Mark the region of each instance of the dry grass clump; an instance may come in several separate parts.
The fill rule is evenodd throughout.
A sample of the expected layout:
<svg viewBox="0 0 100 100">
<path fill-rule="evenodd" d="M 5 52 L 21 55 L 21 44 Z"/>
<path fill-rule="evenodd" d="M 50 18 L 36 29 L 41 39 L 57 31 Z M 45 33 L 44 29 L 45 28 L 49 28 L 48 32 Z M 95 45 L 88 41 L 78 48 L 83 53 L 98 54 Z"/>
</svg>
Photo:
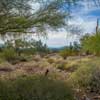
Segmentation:
<svg viewBox="0 0 100 100">
<path fill-rule="evenodd" d="M 48 58 L 47 61 L 51 64 L 55 63 L 55 59 L 51 58 Z"/>
<path fill-rule="evenodd" d="M 66 68 L 66 63 L 62 62 L 57 64 L 56 63 L 56 68 L 61 70 L 65 70 Z"/>
<path fill-rule="evenodd" d="M 78 67 L 79 69 L 79 62 L 77 61 L 75 61 L 71 60 L 73 61 L 68 61 L 65 67 L 65 70 L 68 72 L 73 72 L 77 70 Z"/>
<path fill-rule="evenodd" d="M 29 74 L 30 72 L 30 74 L 35 73 L 33 74 L 39 73 L 37 74 L 42 74 L 46 71 L 44 70 L 50 66 L 50 64 L 44 60 L 42 60 L 37 62 L 36 61 L 32 61 L 23 63 L 19 68 L 20 70 L 24 70 L 25 72 Z"/>
<path fill-rule="evenodd" d="M 40 55 L 34 55 L 33 58 L 33 60 L 37 62 L 41 60 L 42 59 Z"/>
<path fill-rule="evenodd" d="M 53 65 L 49 65 L 51 64 L 46 61 L 41 61 L 38 63 L 39 67 L 44 68 L 46 68 L 51 66 Z"/>
<path fill-rule="evenodd" d="M 39 67 L 37 63 L 35 62 L 30 62 L 26 63 L 24 66 L 23 65 L 21 69 L 26 71 L 27 72 L 33 72 L 33 73 L 37 72 L 37 70 Z"/>
<path fill-rule="evenodd" d="M 71 73 L 75 71 L 79 68 L 81 64 L 85 63 L 91 60 L 90 58 L 87 58 L 89 57 L 79 59 L 79 57 L 71 57 L 73 58 L 70 57 L 69 59 L 65 60 L 59 61 L 57 64 L 58 67 L 56 67 L 62 70 L 64 70 L 68 72 L 72 72 Z M 60 63 L 59 64 L 59 62 L 60 62 Z"/>
<path fill-rule="evenodd" d="M 0 72 L 10 72 L 14 70 L 14 66 L 13 66 L 9 63 L 7 62 L 3 62 L 5 63 L 1 63 L 0 66 Z"/>
</svg>

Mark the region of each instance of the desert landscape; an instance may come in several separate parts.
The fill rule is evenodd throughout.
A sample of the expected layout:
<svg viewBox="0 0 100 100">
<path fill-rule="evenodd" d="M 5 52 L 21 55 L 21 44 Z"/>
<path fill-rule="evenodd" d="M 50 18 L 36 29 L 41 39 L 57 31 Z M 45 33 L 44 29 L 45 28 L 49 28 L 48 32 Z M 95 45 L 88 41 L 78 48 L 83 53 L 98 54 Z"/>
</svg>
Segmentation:
<svg viewBox="0 0 100 100">
<path fill-rule="evenodd" d="M 98 0 L 0 0 L 0 100 L 100 100 L 100 1 Z"/>
</svg>

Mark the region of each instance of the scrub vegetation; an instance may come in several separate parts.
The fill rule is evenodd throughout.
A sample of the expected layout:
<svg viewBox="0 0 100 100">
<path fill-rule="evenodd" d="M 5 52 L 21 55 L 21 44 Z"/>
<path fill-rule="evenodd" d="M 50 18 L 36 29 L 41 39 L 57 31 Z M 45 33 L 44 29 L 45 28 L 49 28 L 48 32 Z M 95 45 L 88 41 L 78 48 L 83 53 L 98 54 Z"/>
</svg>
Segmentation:
<svg viewBox="0 0 100 100">
<path fill-rule="evenodd" d="M 80 26 L 70 25 L 69 26 L 68 21 L 75 16 L 71 16 L 71 10 L 81 2 L 85 5 L 87 2 L 86 0 L 29 0 L 0 0 L 0 41 L 3 41 L 3 44 L 0 45 L 0 100 L 100 100 L 100 31 L 98 27 L 99 24 L 97 20 L 96 32 L 89 34 L 81 35 L 81 31 Z M 73 42 L 69 45 L 61 48 L 49 48 L 44 42 L 43 44 L 41 39 L 47 39 L 49 31 L 54 31 L 58 32 L 61 28 L 70 30 L 71 35 L 80 35 L 81 37 L 79 42 Z M 95 7 L 100 6 L 99 0 L 90 0 L 88 3 L 89 4 L 95 5 Z M 38 40 L 32 37 L 36 36 L 40 39 Z"/>
</svg>

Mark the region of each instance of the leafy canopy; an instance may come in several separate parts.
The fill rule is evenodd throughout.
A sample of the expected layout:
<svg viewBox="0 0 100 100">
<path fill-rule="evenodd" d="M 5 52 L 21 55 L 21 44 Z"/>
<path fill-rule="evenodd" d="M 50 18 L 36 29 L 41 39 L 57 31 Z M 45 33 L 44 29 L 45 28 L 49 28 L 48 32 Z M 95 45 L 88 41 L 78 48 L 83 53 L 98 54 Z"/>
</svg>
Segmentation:
<svg viewBox="0 0 100 100">
<path fill-rule="evenodd" d="M 95 34 L 91 36 L 89 35 L 84 36 L 81 40 L 81 44 L 82 44 L 83 51 L 87 51 L 93 54 L 100 55 L 100 33 L 96 34 Z"/>
<path fill-rule="evenodd" d="M 64 27 L 66 26 L 66 22 L 65 20 L 67 16 L 69 16 L 68 8 L 69 10 L 71 5 L 76 3 L 77 5 L 76 1 L 77 2 L 82 0 L 0 0 L 0 34 L 5 34 L 10 32 L 11 33 L 44 33 L 44 31 L 51 28 L 56 29 L 60 27 Z M 96 0 L 93 1 L 96 5 L 98 0 L 97 0 Z M 39 5 L 37 6 L 33 6 L 37 4 Z M 84 2 L 89 2 L 87 1 L 81 1 Z"/>
<path fill-rule="evenodd" d="M 0 34 L 3 34 L 11 32 L 14 33 L 33 33 L 37 31 L 38 31 L 37 33 L 41 32 L 41 33 L 49 27 L 51 27 L 55 29 L 62 26 L 63 25 L 65 25 L 65 20 L 64 20 L 68 14 L 67 12 L 66 14 L 60 11 L 60 7 L 58 3 L 56 1 L 48 2 L 48 4 L 47 5 L 41 4 L 39 1 L 41 1 L 41 0 L 38 1 L 38 4 L 40 6 L 36 8 L 34 8 L 34 6 L 37 2 L 37 1 L 33 0 L 0 0 Z M 34 29 L 36 31 L 33 31 L 33 27 Z M 46 0 L 45 4 L 47 2 Z"/>
</svg>

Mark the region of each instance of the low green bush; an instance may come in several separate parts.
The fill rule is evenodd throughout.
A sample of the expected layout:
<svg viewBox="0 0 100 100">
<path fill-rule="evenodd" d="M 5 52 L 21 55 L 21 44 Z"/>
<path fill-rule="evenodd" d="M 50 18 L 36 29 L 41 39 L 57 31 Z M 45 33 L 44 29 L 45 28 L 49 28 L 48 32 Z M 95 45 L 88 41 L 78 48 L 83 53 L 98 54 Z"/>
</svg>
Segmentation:
<svg viewBox="0 0 100 100">
<path fill-rule="evenodd" d="M 93 71 L 91 81 L 89 85 L 90 85 L 91 92 L 92 91 L 98 93 L 100 93 L 100 66 L 98 69 L 98 67 Z"/>
<path fill-rule="evenodd" d="M 69 56 L 74 56 L 78 55 L 78 51 L 74 50 L 75 49 L 66 48 L 62 50 L 58 53 L 65 59 Z"/>
<path fill-rule="evenodd" d="M 50 79 L 46 77 L 42 76 L 37 76 L 33 77 L 29 77 L 19 78 L 15 80 L 11 81 L 0 81 L 0 100 L 74 100 L 74 98 L 72 94 L 73 94 L 72 90 L 67 86 L 66 87 L 66 83 L 62 82 L 62 81 Z"/>
<path fill-rule="evenodd" d="M 94 71 L 94 67 L 92 66 L 86 65 L 85 63 L 85 66 L 83 65 L 77 70 L 73 73 L 72 74 L 70 78 L 70 81 L 72 81 L 72 83 L 76 88 L 79 87 L 88 87 L 89 84 L 91 80 L 93 69 Z"/>
<path fill-rule="evenodd" d="M 62 56 L 65 60 L 67 58 L 68 54 L 68 53 L 65 48 L 63 51 L 62 49 L 59 53 L 61 57 Z"/>
<path fill-rule="evenodd" d="M 0 56 L 1 58 L 7 61 L 10 61 L 16 59 L 17 55 L 14 49 L 12 48 L 7 48 L 3 49 L 3 50 Z"/>
<path fill-rule="evenodd" d="M 61 64 L 57 64 L 56 67 L 61 70 L 66 70 L 66 63 L 59 63 Z"/>
<path fill-rule="evenodd" d="M 4 62 L 5 62 L 5 60 L 1 58 L 3 57 L 0 56 L 0 64 Z M 0 55 L 1 55 L 1 54 L 0 53 Z"/>
<path fill-rule="evenodd" d="M 27 55 L 21 55 L 19 56 L 14 48 L 4 48 L 0 54 L 0 62 L 7 61 L 13 64 L 15 64 L 19 62 L 22 62 L 30 60 L 32 57 Z"/>
<path fill-rule="evenodd" d="M 80 64 L 81 68 L 80 66 L 75 72 L 73 72 L 68 81 L 74 88 L 78 88 L 87 90 L 99 93 L 100 91 L 100 65 L 99 67 L 100 62 L 99 64 L 96 59 L 94 62 L 93 60 L 91 61 L 86 63 Z"/>
<path fill-rule="evenodd" d="M 100 32 L 96 33 L 98 34 L 87 35 L 83 36 L 81 40 L 81 43 L 83 52 L 86 52 L 86 54 L 95 54 L 96 56 L 100 56 Z"/>
</svg>

